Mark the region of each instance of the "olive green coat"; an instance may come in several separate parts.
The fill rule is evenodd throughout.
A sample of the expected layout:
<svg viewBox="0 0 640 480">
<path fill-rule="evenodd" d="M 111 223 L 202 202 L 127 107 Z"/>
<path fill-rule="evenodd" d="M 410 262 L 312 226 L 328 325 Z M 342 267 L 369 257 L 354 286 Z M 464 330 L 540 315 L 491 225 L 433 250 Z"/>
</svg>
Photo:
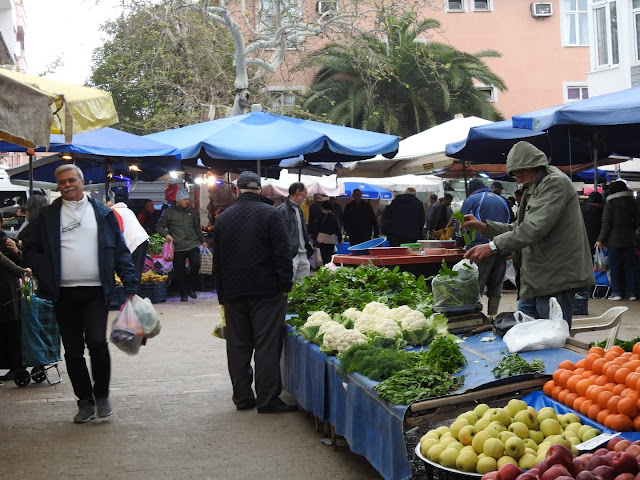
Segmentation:
<svg viewBox="0 0 640 480">
<path fill-rule="evenodd" d="M 545 154 L 527 142 L 520 142 L 512 148 L 507 160 L 507 172 L 530 168 L 539 168 L 538 174 L 532 185 L 524 190 L 523 197 L 516 222 L 509 224 L 487 221 L 486 237 L 492 238 L 500 254 L 514 253 L 520 281 L 519 298 L 525 300 L 538 296 L 544 296 L 593 284 L 593 265 L 586 232 L 580 209 L 578 196 L 569 178 L 555 167 L 549 165 Z"/>
<path fill-rule="evenodd" d="M 199 216 L 193 208 L 189 207 L 183 208 L 175 205 L 166 209 L 156 225 L 156 232 L 164 237 L 169 233 L 173 238 L 175 251 L 187 251 L 200 246 L 205 240 L 204 234 L 202 233 Z"/>
</svg>

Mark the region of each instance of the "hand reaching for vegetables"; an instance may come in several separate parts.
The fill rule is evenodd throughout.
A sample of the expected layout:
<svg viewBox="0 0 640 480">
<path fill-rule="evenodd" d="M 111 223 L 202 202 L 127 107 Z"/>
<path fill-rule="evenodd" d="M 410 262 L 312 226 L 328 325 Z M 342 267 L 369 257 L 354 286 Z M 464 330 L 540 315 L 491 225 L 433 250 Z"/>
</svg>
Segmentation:
<svg viewBox="0 0 640 480">
<path fill-rule="evenodd" d="M 478 263 L 490 256 L 494 254 L 489 244 L 481 244 L 472 248 L 465 253 L 464 258 L 469 259 L 471 263 Z"/>
<path fill-rule="evenodd" d="M 464 222 L 461 227 L 469 231 L 474 230 L 481 234 L 485 233 L 487 226 L 487 224 L 476 219 L 474 215 L 466 214 L 464 217 Z"/>
<path fill-rule="evenodd" d="M 165 239 L 167 242 L 171 242 L 173 241 L 173 237 L 169 234 L 167 234 L 165 238 Z"/>
</svg>

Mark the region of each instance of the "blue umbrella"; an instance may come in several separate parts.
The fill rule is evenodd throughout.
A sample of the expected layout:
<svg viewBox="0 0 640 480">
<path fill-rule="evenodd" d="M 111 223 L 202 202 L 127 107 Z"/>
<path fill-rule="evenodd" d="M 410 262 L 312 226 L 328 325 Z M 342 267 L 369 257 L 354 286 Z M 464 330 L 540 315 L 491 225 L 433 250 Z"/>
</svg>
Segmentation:
<svg viewBox="0 0 640 480">
<path fill-rule="evenodd" d="M 145 137 L 179 148 L 184 163 L 186 158 L 189 164 L 200 158 L 205 165 L 222 170 L 238 170 L 247 168 L 246 161 L 261 161 L 263 166 L 277 166 L 281 160 L 304 155 L 305 161 L 317 161 L 334 162 L 372 158 L 377 154 L 394 155 L 398 148 L 398 137 L 384 134 L 261 112 L 252 112 L 247 114 L 196 124 L 149 135 Z"/>
<path fill-rule="evenodd" d="M 590 169 L 578 173 L 573 175 L 574 179 L 578 181 L 587 180 L 593 180 L 594 176 L 594 170 Z M 602 170 L 597 169 L 597 173 L 598 183 L 606 183 L 610 181 L 610 177 L 608 173 Z"/>
<path fill-rule="evenodd" d="M 356 189 L 361 190 L 362 194 L 362 198 L 367 199 L 374 199 L 391 200 L 393 196 L 392 192 L 389 191 L 377 186 L 366 183 L 350 182 L 344 182 L 345 193 L 342 197 L 351 197 L 352 191 Z"/>
</svg>

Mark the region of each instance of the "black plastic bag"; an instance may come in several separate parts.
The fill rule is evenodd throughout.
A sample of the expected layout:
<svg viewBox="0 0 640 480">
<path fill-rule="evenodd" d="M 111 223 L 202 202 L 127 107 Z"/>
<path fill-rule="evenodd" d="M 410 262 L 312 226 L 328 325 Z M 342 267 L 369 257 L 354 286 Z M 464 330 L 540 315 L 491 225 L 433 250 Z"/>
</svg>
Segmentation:
<svg viewBox="0 0 640 480">
<path fill-rule="evenodd" d="M 516 312 L 503 312 L 499 314 L 492 320 L 493 332 L 501 337 L 512 327 L 517 324 L 514 314 Z"/>
</svg>

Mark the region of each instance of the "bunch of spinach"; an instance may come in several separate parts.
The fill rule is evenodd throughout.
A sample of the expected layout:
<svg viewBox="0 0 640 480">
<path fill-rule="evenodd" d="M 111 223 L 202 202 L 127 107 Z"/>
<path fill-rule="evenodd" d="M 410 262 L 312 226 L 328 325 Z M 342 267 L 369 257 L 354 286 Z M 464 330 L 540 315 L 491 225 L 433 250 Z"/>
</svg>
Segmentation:
<svg viewBox="0 0 640 480">
<path fill-rule="evenodd" d="M 417 363 L 424 354 L 423 352 L 409 352 L 404 350 L 384 348 L 367 343 L 354 345 L 350 347 L 342 353 L 338 355 L 339 362 L 338 371 L 341 373 L 358 373 L 376 381 L 381 381 L 390 377 L 400 371 Z"/>
<path fill-rule="evenodd" d="M 518 354 L 514 353 L 503 358 L 501 362 L 492 370 L 497 379 L 500 379 L 527 373 L 540 373 L 544 370 L 545 366 L 542 360 L 538 358 L 534 358 L 531 363 L 530 363 L 525 360 Z"/>
<path fill-rule="evenodd" d="M 305 277 L 304 281 L 295 284 L 288 298 L 288 314 L 298 314 L 287 322 L 296 328 L 304 324 L 310 312 L 322 310 L 330 315 L 343 312 L 350 307 L 362 310 L 365 305 L 373 301 L 381 302 L 392 308 L 405 305 L 422 312 L 428 317 L 431 313 L 433 298 L 422 275 L 417 278 L 408 272 L 400 272 L 398 266 L 392 270 L 368 265 L 355 268 L 341 268 L 334 271 L 322 268 L 313 276 Z"/>
<path fill-rule="evenodd" d="M 436 371 L 449 373 L 453 374 L 459 372 L 463 368 L 466 363 L 466 358 L 461 351 L 459 345 L 454 339 L 449 336 L 438 336 L 431 342 L 425 355 L 425 361 L 429 367 Z"/>
<path fill-rule="evenodd" d="M 158 255 L 162 254 L 162 248 L 165 242 L 165 238 L 158 234 L 154 232 L 149 238 L 149 242 L 148 253 L 151 255 Z"/>
<path fill-rule="evenodd" d="M 458 223 L 458 229 L 457 236 L 462 237 L 466 246 L 467 246 L 475 240 L 476 233 L 476 229 L 471 229 L 470 232 L 466 231 L 462 229 L 462 225 L 464 222 L 464 214 L 458 211 L 453 213 L 453 217 Z"/>
</svg>

